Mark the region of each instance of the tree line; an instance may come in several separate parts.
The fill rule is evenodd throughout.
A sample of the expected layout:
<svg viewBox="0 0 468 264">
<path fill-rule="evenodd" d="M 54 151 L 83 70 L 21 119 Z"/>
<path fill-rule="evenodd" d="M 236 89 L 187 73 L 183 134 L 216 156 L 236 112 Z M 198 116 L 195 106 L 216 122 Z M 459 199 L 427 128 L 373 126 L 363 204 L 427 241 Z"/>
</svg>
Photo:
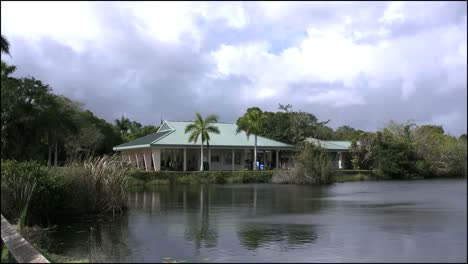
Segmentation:
<svg viewBox="0 0 468 264">
<path fill-rule="evenodd" d="M 113 146 L 156 132 L 159 126 L 150 125 L 144 126 L 123 116 L 111 123 L 94 115 L 90 110 L 84 109 L 83 105 L 62 95 L 54 94 L 50 86 L 33 77 L 13 77 L 16 67 L 1 61 L 1 159 L 34 160 L 51 165 L 63 164 L 68 161 L 77 161 L 92 156 L 98 156 L 112 153 Z M 456 174 L 466 175 L 466 134 L 456 137 L 446 134 L 442 126 L 432 125 L 417 126 L 412 121 L 400 124 L 391 121 L 383 128 L 375 132 L 365 131 L 346 126 L 340 126 L 335 130 L 328 126 L 330 120 L 320 121 L 314 114 L 302 111 L 294 111 L 292 105 L 279 104 L 278 111 L 264 111 L 258 107 L 248 108 L 245 114 L 237 119 L 238 131 L 243 130 L 249 135 L 262 136 L 293 145 L 300 145 L 309 137 L 325 140 L 345 140 L 353 142 L 349 153 L 345 154 L 345 162 L 350 169 L 372 169 L 379 168 L 382 173 L 399 177 L 417 174 L 432 176 L 444 176 Z M 1 46 L 2 53 L 9 54 L 9 42 L 2 35 Z"/>
<path fill-rule="evenodd" d="M 327 125 L 329 121 L 318 121 L 315 115 L 301 111 L 293 111 L 292 106 L 279 104 L 279 111 L 273 112 L 263 111 L 257 107 L 248 108 L 246 114 L 237 120 L 238 126 L 244 130 L 254 131 L 253 134 L 262 136 L 297 146 L 299 151 L 307 149 L 309 154 L 299 153 L 296 158 L 306 161 L 305 155 L 311 160 L 319 157 L 310 157 L 314 152 L 304 145 L 305 139 L 309 137 L 325 140 L 338 140 L 351 141 L 350 151 L 344 154 L 344 166 L 350 169 L 373 170 L 385 177 L 396 179 L 401 179 L 419 177 L 467 177 L 467 140 L 466 133 L 457 138 L 444 132 L 443 126 L 429 124 L 423 125 L 417 125 L 411 121 L 400 123 L 391 120 L 381 129 L 374 132 L 355 129 L 349 126 L 342 126 L 334 130 Z"/>
</svg>

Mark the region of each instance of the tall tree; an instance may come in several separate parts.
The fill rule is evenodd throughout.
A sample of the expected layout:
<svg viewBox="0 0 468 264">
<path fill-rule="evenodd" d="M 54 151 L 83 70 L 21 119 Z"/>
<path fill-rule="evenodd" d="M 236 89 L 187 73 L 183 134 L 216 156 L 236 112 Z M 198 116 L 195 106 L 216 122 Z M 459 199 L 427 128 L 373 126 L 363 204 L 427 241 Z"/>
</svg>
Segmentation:
<svg viewBox="0 0 468 264">
<path fill-rule="evenodd" d="M 306 137 L 315 137 L 321 139 L 331 139 L 333 134 L 333 130 L 325 125 L 330 121 L 319 122 L 315 115 L 302 111 L 292 111 L 292 106 L 289 104 L 285 105 L 279 104 L 278 109 L 281 111 L 273 112 L 264 112 L 266 119 L 264 123 L 263 129 L 259 134 L 259 135 L 290 144 L 294 145 L 303 142 Z"/>
<path fill-rule="evenodd" d="M 48 148 L 48 166 L 52 165 L 52 153 L 54 150 L 54 166 L 57 166 L 58 160 L 58 144 L 65 145 L 65 138 L 70 135 L 75 136 L 78 131 L 78 125 L 74 122 L 73 117 L 78 110 L 79 105 L 71 100 L 63 96 L 57 96 L 53 95 L 53 100 L 50 107 L 49 111 L 50 111 L 46 118 L 44 125 L 48 128 L 47 136 Z"/>
<path fill-rule="evenodd" d="M 119 121 L 119 119 L 115 119 L 115 123 L 118 128 L 119 128 L 120 132 L 122 135 L 127 132 L 130 128 L 132 123 L 130 121 L 127 117 L 126 119 L 122 114 L 122 116 Z"/>
<path fill-rule="evenodd" d="M 334 139 L 339 140 L 357 140 L 360 136 L 363 131 L 361 130 L 357 130 L 349 126 L 345 125 L 346 126 L 341 126 L 336 129 L 334 133 Z"/>
<path fill-rule="evenodd" d="M 254 143 L 254 165 L 253 163 L 254 170 L 256 170 L 257 152 L 257 135 L 262 132 L 265 122 L 266 116 L 260 108 L 256 107 L 247 108 L 247 112 L 241 117 L 236 121 L 237 127 L 237 133 L 244 130 L 247 136 L 248 137 L 253 134 L 255 138 Z"/>
<path fill-rule="evenodd" d="M 196 113 L 196 118 L 195 122 L 186 126 L 185 130 L 185 134 L 190 133 L 189 138 L 189 142 L 197 142 L 199 137 L 201 137 L 201 152 L 200 171 L 203 171 L 203 146 L 204 142 L 210 140 L 210 133 L 219 134 L 220 132 L 218 127 L 212 124 L 217 122 L 219 116 L 215 115 L 210 115 L 204 119 L 202 117 L 199 113 Z"/>
</svg>

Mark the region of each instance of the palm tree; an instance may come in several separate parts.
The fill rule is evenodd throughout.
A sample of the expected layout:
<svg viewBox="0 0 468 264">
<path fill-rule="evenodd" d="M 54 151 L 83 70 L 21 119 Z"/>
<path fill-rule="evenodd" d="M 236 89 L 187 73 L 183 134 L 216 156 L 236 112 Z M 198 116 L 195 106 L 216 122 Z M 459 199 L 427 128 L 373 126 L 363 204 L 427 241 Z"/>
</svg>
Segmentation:
<svg viewBox="0 0 468 264">
<path fill-rule="evenodd" d="M 117 127 L 120 131 L 121 134 L 125 134 L 123 133 L 127 132 L 131 125 L 131 123 L 129 119 L 122 116 L 120 120 L 119 119 L 115 119 L 115 123 Z"/>
<path fill-rule="evenodd" d="M 1 53 L 5 53 L 9 55 L 10 55 L 9 50 L 10 45 L 8 41 L 4 35 L 1 35 L 0 40 L 0 45 Z"/>
<path fill-rule="evenodd" d="M 252 134 L 255 136 L 254 151 L 254 162 L 253 167 L 256 171 L 257 151 L 257 135 L 262 132 L 263 127 L 266 117 L 260 108 L 256 107 L 251 107 L 253 108 L 248 108 L 246 113 L 236 121 L 237 127 L 237 134 L 242 130 L 246 132 L 247 138 Z"/>
<path fill-rule="evenodd" d="M 200 135 L 201 137 L 201 152 L 200 171 L 203 171 L 203 143 L 210 140 L 210 133 L 219 134 L 220 132 L 217 126 L 212 125 L 212 123 L 216 123 L 218 119 L 218 115 L 210 115 L 203 120 L 202 116 L 197 112 L 196 114 L 196 118 L 195 122 L 186 126 L 185 130 L 185 134 L 191 133 L 189 137 L 189 142 L 193 142 L 196 143 Z"/>
</svg>

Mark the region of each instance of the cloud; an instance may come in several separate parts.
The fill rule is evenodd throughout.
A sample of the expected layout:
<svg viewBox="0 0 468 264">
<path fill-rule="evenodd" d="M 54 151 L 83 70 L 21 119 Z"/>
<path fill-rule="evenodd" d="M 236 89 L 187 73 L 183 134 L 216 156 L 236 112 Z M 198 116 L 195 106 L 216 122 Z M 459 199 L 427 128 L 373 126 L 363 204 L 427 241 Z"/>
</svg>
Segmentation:
<svg viewBox="0 0 468 264">
<path fill-rule="evenodd" d="M 110 121 L 123 114 L 145 124 L 158 124 L 160 118 L 190 120 L 196 111 L 206 114 L 218 113 L 223 121 L 233 121 L 250 106 L 258 106 L 269 111 L 277 109 L 278 103 L 290 103 L 297 109 L 312 112 L 321 120 L 332 119 L 331 126 L 350 125 L 359 129 L 377 130 L 391 119 L 401 121 L 412 119 L 418 123 L 437 122 L 443 124 L 446 131 L 456 135 L 466 133 L 467 59 L 467 15 L 465 2 L 219 2 L 137 2 L 108 2 L 46 3 L 2 2 L 1 16 L 2 32 L 10 40 L 12 57 L 1 58 L 18 66 L 17 76 L 31 75 L 51 85 L 55 91 L 82 102 L 92 111 Z"/>
</svg>

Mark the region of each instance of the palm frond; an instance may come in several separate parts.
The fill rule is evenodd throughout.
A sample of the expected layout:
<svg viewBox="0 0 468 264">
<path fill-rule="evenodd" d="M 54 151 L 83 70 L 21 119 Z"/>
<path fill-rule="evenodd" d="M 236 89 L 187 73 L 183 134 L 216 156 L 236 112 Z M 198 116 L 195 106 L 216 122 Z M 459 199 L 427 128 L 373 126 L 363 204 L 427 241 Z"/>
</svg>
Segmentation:
<svg viewBox="0 0 468 264">
<path fill-rule="evenodd" d="M 190 135 L 188 140 L 190 141 L 188 142 L 192 142 L 196 143 L 196 141 L 197 141 L 200 134 L 199 131 L 193 131 Z"/>
<path fill-rule="evenodd" d="M 214 123 L 218 122 L 219 117 L 217 115 L 213 114 L 209 115 L 209 116 L 205 118 L 204 123 L 207 124 Z"/>
<path fill-rule="evenodd" d="M 208 132 L 216 134 L 220 134 L 220 131 L 218 127 L 213 125 L 209 125 L 211 126 L 208 126 L 204 129 Z"/>
<path fill-rule="evenodd" d="M 186 134 L 193 131 L 197 130 L 197 125 L 193 123 L 188 125 L 187 125 L 185 129 L 185 134 Z"/>
<path fill-rule="evenodd" d="M 195 123 L 202 125 L 204 123 L 203 120 L 203 119 L 200 113 L 197 112 L 196 114 L 196 118 Z"/>
<path fill-rule="evenodd" d="M 9 42 L 4 35 L 1 35 L 0 40 L 0 46 L 1 52 L 6 54 L 10 55 L 10 50 L 9 52 L 10 47 L 10 43 Z"/>
</svg>

